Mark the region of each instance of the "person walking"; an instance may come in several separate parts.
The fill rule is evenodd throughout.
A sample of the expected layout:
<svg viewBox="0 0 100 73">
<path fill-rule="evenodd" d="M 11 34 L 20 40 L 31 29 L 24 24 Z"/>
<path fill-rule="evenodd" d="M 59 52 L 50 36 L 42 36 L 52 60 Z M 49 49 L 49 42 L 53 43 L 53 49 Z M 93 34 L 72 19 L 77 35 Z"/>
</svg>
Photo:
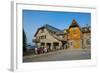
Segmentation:
<svg viewBox="0 0 100 73">
<path fill-rule="evenodd" d="M 35 48 L 35 54 L 39 54 L 37 52 L 37 48 Z"/>
</svg>

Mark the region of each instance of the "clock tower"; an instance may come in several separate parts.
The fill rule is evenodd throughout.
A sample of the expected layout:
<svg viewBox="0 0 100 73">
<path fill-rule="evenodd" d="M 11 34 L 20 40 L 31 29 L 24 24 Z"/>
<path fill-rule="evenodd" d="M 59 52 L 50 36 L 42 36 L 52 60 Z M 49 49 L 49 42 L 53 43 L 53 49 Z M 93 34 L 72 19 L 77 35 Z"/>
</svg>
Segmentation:
<svg viewBox="0 0 100 73">
<path fill-rule="evenodd" d="M 82 34 L 80 26 L 78 24 L 74 18 L 71 24 L 68 29 L 68 32 L 69 36 L 68 34 L 69 39 L 68 40 L 70 49 L 71 48 L 82 48 L 82 41 L 81 37 L 82 39 Z"/>
</svg>

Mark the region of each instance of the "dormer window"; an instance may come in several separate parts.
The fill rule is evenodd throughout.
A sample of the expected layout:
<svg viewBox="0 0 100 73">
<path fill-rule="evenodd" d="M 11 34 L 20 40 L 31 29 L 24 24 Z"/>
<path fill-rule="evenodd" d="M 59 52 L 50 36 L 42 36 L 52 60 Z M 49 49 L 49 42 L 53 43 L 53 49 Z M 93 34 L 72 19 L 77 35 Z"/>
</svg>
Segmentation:
<svg viewBox="0 0 100 73">
<path fill-rule="evenodd" d="M 64 33 L 67 33 L 67 31 L 68 30 L 64 29 Z"/>
<path fill-rule="evenodd" d="M 85 28 L 85 31 L 87 31 L 87 28 Z"/>
<path fill-rule="evenodd" d="M 91 28 L 89 26 L 89 31 L 91 31 Z"/>
</svg>

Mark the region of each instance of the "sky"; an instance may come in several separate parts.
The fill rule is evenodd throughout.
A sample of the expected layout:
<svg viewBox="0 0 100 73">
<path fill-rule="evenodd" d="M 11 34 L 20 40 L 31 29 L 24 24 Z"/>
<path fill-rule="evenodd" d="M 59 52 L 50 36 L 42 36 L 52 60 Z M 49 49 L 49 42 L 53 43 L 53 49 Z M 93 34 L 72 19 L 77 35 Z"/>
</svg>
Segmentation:
<svg viewBox="0 0 100 73">
<path fill-rule="evenodd" d="M 62 29 L 67 29 L 72 22 L 72 21 L 74 18 L 77 22 L 79 26 L 83 27 L 87 25 L 87 24 L 91 25 L 91 13 L 76 12 L 63 12 L 49 11 L 43 11 L 29 10 L 23 10 L 23 28 L 26 34 L 27 39 L 27 43 L 28 43 L 32 44 L 32 40 L 34 37 L 34 35 L 39 27 L 44 26 L 42 25 L 48 24 L 59 29 L 64 30 Z"/>
</svg>

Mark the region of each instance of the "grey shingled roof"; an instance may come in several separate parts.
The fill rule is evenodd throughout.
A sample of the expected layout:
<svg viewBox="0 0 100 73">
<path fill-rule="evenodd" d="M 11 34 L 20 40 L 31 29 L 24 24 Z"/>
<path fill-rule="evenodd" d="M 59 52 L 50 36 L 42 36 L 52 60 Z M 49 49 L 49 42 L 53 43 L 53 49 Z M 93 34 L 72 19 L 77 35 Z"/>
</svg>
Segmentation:
<svg viewBox="0 0 100 73">
<path fill-rule="evenodd" d="M 38 29 L 35 35 L 35 37 L 37 33 L 40 29 L 45 28 L 49 30 L 50 31 L 57 32 L 55 33 L 59 34 L 63 33 L 63 30 L 61 30 L 52 26 L 48 24 L 45 25 L 39 28 Z"/>
<path fill-rule="evenodd" d="M 63 31 L 50 25 L 46 24 L 45 26 L 44 24 L 44 27 L 51 31 L 53 31 L 57 33 L 63 33 Z"/>
<path fill-rule="evenodd" d="M 91 26 L 87 26 L 89 27 L 82 27 L 82 31 L 83 33 L 87 32 L 91 32 Z"/>
</svg>

